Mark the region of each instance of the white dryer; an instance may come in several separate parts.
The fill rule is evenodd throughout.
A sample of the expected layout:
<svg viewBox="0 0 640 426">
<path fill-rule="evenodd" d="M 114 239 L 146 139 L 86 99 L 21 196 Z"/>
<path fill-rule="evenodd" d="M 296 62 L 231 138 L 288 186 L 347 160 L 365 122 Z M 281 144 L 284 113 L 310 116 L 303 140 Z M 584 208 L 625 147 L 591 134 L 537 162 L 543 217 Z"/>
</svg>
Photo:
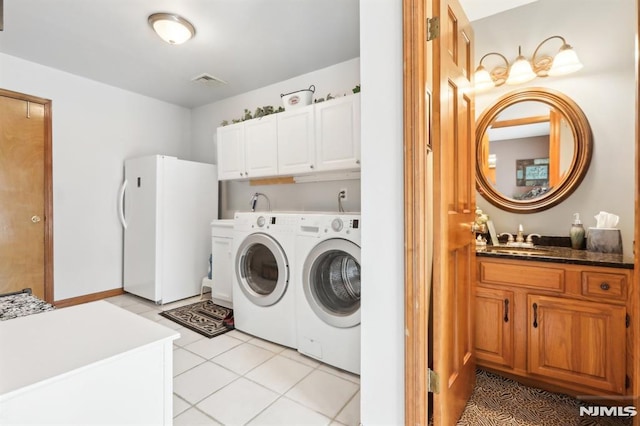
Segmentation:
<svg viewBox="0 0 640 426">
<path fill-rule="evenodd" d="M 296 239 L 296 275 L 299 285 L 296 292 L 297 348 L 299 352 L 328 364 L 356 374 L 360 374 L 360 298 L 361 292 L 360 269 L 361 220 L 359 214 L 335 213 L 306 214 L 301 217 Z"/>
<path fill-rule="evenodd" d="M 292 266 L 295 247 L 295 232 L 300 215 L 288 213 L 260 212 L 237 212 L 234 217 L 234 236 L 232 245 L 233 261 L 233 292 L 234 324 L 236 329 L 269 341 L 294 348 L 296 344 L 296 336 L 294 310 L 295 303 Z"/>
</svg>

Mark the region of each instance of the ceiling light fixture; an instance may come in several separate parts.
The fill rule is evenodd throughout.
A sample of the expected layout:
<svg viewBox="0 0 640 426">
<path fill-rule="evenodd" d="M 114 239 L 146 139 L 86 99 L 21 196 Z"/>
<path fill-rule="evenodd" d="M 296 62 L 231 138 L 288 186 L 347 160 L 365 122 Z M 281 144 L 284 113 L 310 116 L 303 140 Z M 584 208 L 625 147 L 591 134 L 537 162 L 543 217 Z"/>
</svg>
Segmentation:
<svg viewBox="0 0 640 426">
<path fill-rule="evenodd" d="M 476 91 L 482 91 L 494 87 L 500 86 L 505 83 L 510 85 L 521 84 L 532 80 L 537 77 L 556 76 L 568 74 L 577 71 L 583 67 L 572 47 L 566 41 L 563 37 L 555 35 L 543 40 L 536 48 L 530 61 L 522 55 L 520 46 L 518 56 L 512 64 L 501 53 L 493 52 L 485 54 L 480 60 L 474 76 L 474 86 Z M 555 57 L 545 56 L 537 56 L 540 49 L 546 42 L 553 39 L 560 39 L 563 43 Z M 489 72 L 483 65 L 483 60 L 492 54 L 501 57 L 504 62 L 504 66 L 501 64 L 495 67 Z"/>
<path fill-rule="evenodd" d="M 161 38 L 169 44 L 181 44 L 192 38 L 195 34 L 195 28 L 189 21 L 177 15 L 168 13 L 156 13 L 149 16 L 148 20 L 149 24 L 158 35 Z"/>
</svg>

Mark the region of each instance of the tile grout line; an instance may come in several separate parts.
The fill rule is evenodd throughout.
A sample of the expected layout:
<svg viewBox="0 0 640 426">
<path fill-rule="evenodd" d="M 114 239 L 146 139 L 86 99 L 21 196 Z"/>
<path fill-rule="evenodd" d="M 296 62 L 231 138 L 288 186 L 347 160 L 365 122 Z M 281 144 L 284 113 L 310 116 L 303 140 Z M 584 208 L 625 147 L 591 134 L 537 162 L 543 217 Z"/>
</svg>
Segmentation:
<svg viewBox="0 0 640 426">
<path fill-rule="evenodd" d="M 185 347 L 196 342 L 207 338 L 203 335 L 202 338 L 188 343 L 184 347 L 176 344 L 174 349 L 182 349 L 202 359 L 203 361 L 173 377 L 172 380 L 181 375 L 207 362 L 209 362 L 238 376 L 220 388 L 202 398 L 193 404 L 175 392 L 171 393 L 189 406 L 179 414 L 174 416 L 173 419 L 185 413 L 192 408 L 216 422 L 223 424 L 214 417 L 206 413 L 197 405 L 206 399 L 228 387 L 228 386 L 242 378 L 265 389 L 278 395 L 276 399 L 266 406 L 244 424 L 249 423 L 271 407 L 278 401 L 284 398 L 290 401 L 308 409 L 329 419 L 330 423 L 336 422 L 343 425 L 337 418 L 356 396 L 359 393 L 360 383 L 350 379 L 340 376 L 330 369 L 325 370 L 320 367 L 327 365 L 310 357 L 310 359 L 319 364 L 312 366 L 299 360 L 291 358 L 282 353 L 288 349 L 296 350 L 295 349 L 275 344 L 283 348 L 280 352 L 276 352 L 261 346 L 251 343 L 251 339 L 259 339 L 266 342 L 273 343 L 263 339 L 253 336 L 246 341 L 232 336 L 227 336 L 233 339 L 238 340 L 240 343 L 208 359 Z M 346 401 L 333 417 L 329 416 L 287 396 L 286 393 L 290 391 L 308 377 L 315 371 L 320 371 L 358 386 L 358 390 Z M 245 376 L 274 358 L 279 355 L 284 358 L 310 368 L 309 372 L 281 393 L 267 387 Z M 272 353 L 272 355 L 260 363 L 250 369 L 241 375 L 220 364 L 216 363 L 213 359 L 244 344 L 249 344 L 255 348 L 262 349 Z M 151 311 L 163 312 L 162 305 L 151 306 L 147 303 L 138 302 L 135 298 L 134 302 L 125 306 L 131 306 L 137 303 L 150 308 L 149 310 L 138 312 L 131 312 L 154 322 L 153 318 L 143 317 Z M 123 309 L 127 309 L 115 303 L 110 302 Z M 159 310 L 156 306 L 160 306 Z"/>
</svg>

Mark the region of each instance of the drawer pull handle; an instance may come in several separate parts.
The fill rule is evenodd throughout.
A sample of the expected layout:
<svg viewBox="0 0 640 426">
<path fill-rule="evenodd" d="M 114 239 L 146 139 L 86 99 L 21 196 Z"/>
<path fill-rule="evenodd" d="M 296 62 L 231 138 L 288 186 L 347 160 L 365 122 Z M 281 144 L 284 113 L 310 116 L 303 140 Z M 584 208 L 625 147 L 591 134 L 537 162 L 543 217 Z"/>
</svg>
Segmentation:
<svg viewBox="0 0 640 426">
<path fill-rule="evenodd" d="M 609 290 L 610 289 L 610 285 L 608 283 L 604 282 L 600 284 L 600 288 L 605 291 Z"/>
<path fill-rule="evenodd" d="M 504 322 L 507 323 L 509 322 L 509 299 L 504 299 Z"/>
<path fill-rule="evenodd" d="M 533 327 L 536 328 L 538 327 L 538 313 L 537 311 L 538 307 L 537 303 L 533 303 Z"/>
</svg>

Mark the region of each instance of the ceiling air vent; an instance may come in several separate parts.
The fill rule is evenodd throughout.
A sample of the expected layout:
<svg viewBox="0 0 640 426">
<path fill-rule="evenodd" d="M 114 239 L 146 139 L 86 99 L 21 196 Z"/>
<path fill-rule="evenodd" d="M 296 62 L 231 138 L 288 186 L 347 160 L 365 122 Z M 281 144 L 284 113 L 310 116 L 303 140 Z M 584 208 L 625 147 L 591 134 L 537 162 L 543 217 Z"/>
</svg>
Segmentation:
<svg viewBox="0 0 640 426">
<path fill-rule="evenodd" d="M 192 81 L 204 84 L 211 86 L 216 86 L 228 84 L 226 82 L 218 78 L 206 73 L 204 73 L 192 78 Z"/>
</svg>

